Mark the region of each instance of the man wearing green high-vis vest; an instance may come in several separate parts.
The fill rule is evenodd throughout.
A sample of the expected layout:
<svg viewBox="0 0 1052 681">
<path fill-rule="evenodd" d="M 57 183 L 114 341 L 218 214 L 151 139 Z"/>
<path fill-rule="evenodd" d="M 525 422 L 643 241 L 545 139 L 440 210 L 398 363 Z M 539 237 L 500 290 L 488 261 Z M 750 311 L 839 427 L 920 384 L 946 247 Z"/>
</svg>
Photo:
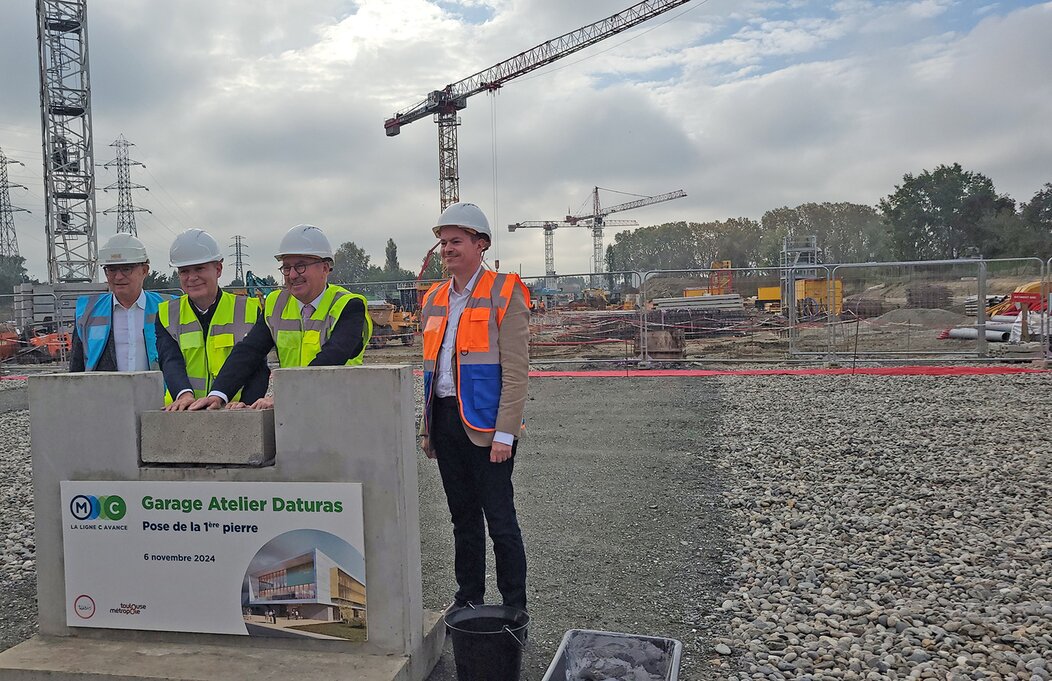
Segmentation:
<svg viewBox="0 0 1052 681">
<path fill-rule="evenodd" d="M 285 287 L 267 295 L 262 314 L 244 339 L 236 345 L 213 384 L 209 394 L 190 405 L 190 410 L 251 407 L 257 409 L 273 408 L 273 397 L 263 397 L 250 404 L 231 401 L 230 397 L 244 386 L 252 363 L 276 348 L 280 368 L 351 365 L 360 365 L 372 331 L 365 297 L 327 282 L 335 259 L 329 240 L 317 226 L 303 224 L 291 228 L 283 238 L 275 257 L 281 264 L 279 268 L 284 277 Z"/>
<path fill-rule="evenodd" d="M 166 388 L 165 411 L 185 411 L 195 400 L 206 396 L 236 343 L 246 336 L 260 316 L 260 302 L 254 297 L 238 296 L 220 289 L 219 280 L 223 271 L 223 255 L 216 240 L 203 229 L 189 229 L 177 236 L 170 249 L 170 265 L 176 269 L 184 295 L 176 300 L 163 302 L 158 309 L 156 334 L 160 367 L 164 375 Z M 256 364 L 243 389 L 232 399 L 252 403 L 266 394 L 269 381 L 269 369 L 264 355 Z"/>
</svg>

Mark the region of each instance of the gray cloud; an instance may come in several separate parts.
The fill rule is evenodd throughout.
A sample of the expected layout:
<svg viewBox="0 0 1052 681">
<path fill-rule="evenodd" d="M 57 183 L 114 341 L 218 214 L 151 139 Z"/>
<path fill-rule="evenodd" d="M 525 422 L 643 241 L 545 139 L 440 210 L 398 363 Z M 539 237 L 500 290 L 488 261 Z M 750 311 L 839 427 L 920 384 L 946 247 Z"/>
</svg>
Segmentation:
<svg viewBox="0 0 1052 681">
<path fill-rule="evenodd" d="M 956 161 L 990 176 L 1000 191 L 1025 201 L 1047 181 L 1052 138 L 1043 116 L 1052 103 L 1052 53 L 1042 47 L 1052 30 L 1052 4 L 986 7 L 978 16 L 945 2 L 739 3 L 711 0 L 658 27 L 664 18 L 510 84 L 496 97 L 498 211 L 493 207 L 492 102 L 483 94 L 470 100 L 460 127 L 461 196 L 482 204 L 497 224 L 501 264 L 533 275 L 544 271 L 541 231 L 506 233 L 507 222 L 556 217 L 586 201 L 593 185 L 642 194 L 685 188 L 689 197 L 618 216 L 646 223 L 759 216 L 769 208 L 822 200 L 874 203 L 907 173 Z M 107 144 L 121 132 L 136 144 L 132 155 L 149 167 L 132 173 L 152 190 L 135 198 L 155 214 L 141 216 L 138 227 L 159 264 L 174 233 L 189 226 L 205 227 L 225 243 L 235 234 L 247 235 L 253 270 L 271 273 L 277 241 L 292 224 L 311 221 L 327 229 L 335 242 L 354 240 L 379 261 L 387 238 L 398 241 L 402 265 L 414 269 L 433 240 L 428 230 L 438 211 L 436 126 L 428 120 L 417 121 L 392 140 L 383 136 L 382 120 L 433 90 L 615 10 L 605 0 L 505 0 L 429 3 L 422 0 L 222 3 L 192 0 L 177 3 L 91 2 L 90 29 L 97 161 L 112 158 Z M 5 3 L 0 9 L 0 55 L 3 59 L 5 97 L 0 99 L 0 147 L 28 164 L 14 176 L 36 193 L 12 198 L 35 213 L 17 218 L 20 241 L 34 275 L 44 273 L 35 28 L 32 3 Z M 557 265 L 562 272 L 587 270 L 592 248 L 588 230 L 564 230 L 557 235 Z M 100 236 L 113 233 L 113 217 L 100 217 Z M 100 209 L 117 202 L 112 194 L 98 197 Z M 113 179 L 100 170 L 100 187 Z M 625 199 L 610 193 L 607 205 Z"/>
</svg>

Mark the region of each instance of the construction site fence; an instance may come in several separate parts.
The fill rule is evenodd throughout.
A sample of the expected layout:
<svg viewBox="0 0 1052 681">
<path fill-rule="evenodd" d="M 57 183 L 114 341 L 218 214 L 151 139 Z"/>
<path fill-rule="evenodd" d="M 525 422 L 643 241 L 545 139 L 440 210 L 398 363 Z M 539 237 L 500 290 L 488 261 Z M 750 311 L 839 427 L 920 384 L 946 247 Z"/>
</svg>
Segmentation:
<svg viewBox="0 0 1052 681">
<path fill-rule="evenodd" d="M 1039 293 L 1046 312 L 1052 291 L 1052 259 L 1029 258 L 920 261 L 636 271 L 521 277 L 531 291 L 530 354 L 534 363 L 634 363 L 644 361 L 731 362 L 881 360 L 970 360 L 998 357 L 1004 345 L 987 339 L 994 331 L 1003 336 L 1010 323 L 986 317 L 987 306 L 999 304 L 1002 311 L 1013 307 L 1009 294 L 1020 286 Z M 68 362 L 67 350 L 41 338 L 53 332 L 71 332 L 77 293 L 33 294 L 33 314 L 27 318 L 16 295 L 0 293 L 0 363 Z M 340 284 L 372 301 L 388 301 L 415 315 L 421 294 L 432 283 L 407 280 L 350 282 Z M 1031 314 L 1030 336 L 1046 350 L 1050 344 L 1047 312 Z M 653 344 L 671 338 L 683 344 L 682 356 L 660 356 Z M 971 338 L 948 338 L 950 329 L 970 329 Z M 164 289 L 162 293 L 181 295 L 179 289 Z M 700 305 L 699 296 L 717 296 Z"/>
<path fill-rule="evenodd" d="M 1049 262 L 1034 258 L 983 259 L 841 264 L 828 266 L 830 286 L 839 285 L 843 292 L 843 311 L 838 315 L 830 315 L 824 320 L 825 334 L 819 323 L 811 324 L 802 319 L 794 326 L 791 347 L 794 354 L 802 356 L 826 356 L 837 360 L 845 358 L 903 358 L 976 359 L 1004 356 L 1017 313 L 1010 294 L 1017 288 L 1029 286 L 1032 293 L 1039 293 L 1043 308 L 1047 308 Z M 1030 337 L 1044 349 L 1048 347 L 1047 311 L 1030 315 Z M 1013 317 L 1012 321 L 988 318 L 987 308 L 997 314 Z M 954 338 L 954 333 L 972 337 Z"/>
</svg>

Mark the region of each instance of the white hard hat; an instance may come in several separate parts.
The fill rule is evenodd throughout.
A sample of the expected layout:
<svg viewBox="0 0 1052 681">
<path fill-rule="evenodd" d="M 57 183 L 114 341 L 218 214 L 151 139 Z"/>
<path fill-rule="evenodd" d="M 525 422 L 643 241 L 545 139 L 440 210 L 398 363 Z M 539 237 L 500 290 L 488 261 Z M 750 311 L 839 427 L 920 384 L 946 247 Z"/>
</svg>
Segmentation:
<svg viewBox="0 0 1052 681">
<path fill-rule="evenodd" d="M 449 226 L 459 227 L 468 231 L 483 235 L 492 242 L 492 235 L 489 223 L 483 212 L 476 204 L 459 202 L 448 206 L 439 217 L 432 230 L 437 238 L 442 227 Z"/>
<path fill-rule="evenodd" d="M 223 261 L 223 255 L 217 242 L 211 235 L 201 229 L 191 228 L 178 235 L 170 247 L 170 266 L 177 268 L 213 262 Z"/>
<path fill-rule="evenodd" d="M 329 241 L 320 228 L 307 224 L 302 224 L 293 227 L 285 234 L 279 245 L 279 249 L 274 258 L 280 261 L 282 257 L 292 255 L 309 255 L 327 259 L 333 259 L 334 255 Z"/>
<path fill-rule="evenodd" d="M 121 232 L 110 237 L 98 250 L 98 261 L 100 266 L 123 264 L 136 264 L 147 263 L 149 260 L 145 246 L 140 240 L 128 233 Z"/>
</svg>

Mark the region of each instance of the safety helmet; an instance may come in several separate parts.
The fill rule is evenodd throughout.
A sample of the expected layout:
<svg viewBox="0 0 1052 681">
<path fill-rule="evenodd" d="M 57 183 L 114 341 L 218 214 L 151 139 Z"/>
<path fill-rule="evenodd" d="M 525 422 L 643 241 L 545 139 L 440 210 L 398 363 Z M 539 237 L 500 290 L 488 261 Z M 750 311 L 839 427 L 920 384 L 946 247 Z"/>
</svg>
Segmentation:
<svg viewBox="0 0 1052 681">
<path fill-rule="evenodd" d="M 123 264 L 139 264 L 149 262 L 145 245 L 138 239 L 129 233 L 121 232 L 110 237 L 98 250 L 98 261 L 100 266 Z"/>
<path fill-rule="evenodd" d="M 274 258 L 280 261 L 284 256 L 295 255 L 310 255 L 325 259 L 334 259 L 334 254 L 329 241 L 320 228 L 307 224 L 302 224 L 293 227 L 285 234 L 279 245 L 279 249 Z"/>
<path fill-rule="evenodd" d="M 460 202 L 448 206 L 439 217 L 432 230 L 437 238 L 442 227 L 449 226 L 458 227 L 470 232 L 482 235 L 492 242 L 492 235 L 489 223 L 483 212 L 476 204 Z"/>
<path fill-rule="evenodd" d="M 177 268 L 213 262 L 223 261 L 223 255 L 217 242 L 211 235 L 201 229 L 191 228 L 178 235 L 170 247 L 170 266 Z"/>
</svg>

